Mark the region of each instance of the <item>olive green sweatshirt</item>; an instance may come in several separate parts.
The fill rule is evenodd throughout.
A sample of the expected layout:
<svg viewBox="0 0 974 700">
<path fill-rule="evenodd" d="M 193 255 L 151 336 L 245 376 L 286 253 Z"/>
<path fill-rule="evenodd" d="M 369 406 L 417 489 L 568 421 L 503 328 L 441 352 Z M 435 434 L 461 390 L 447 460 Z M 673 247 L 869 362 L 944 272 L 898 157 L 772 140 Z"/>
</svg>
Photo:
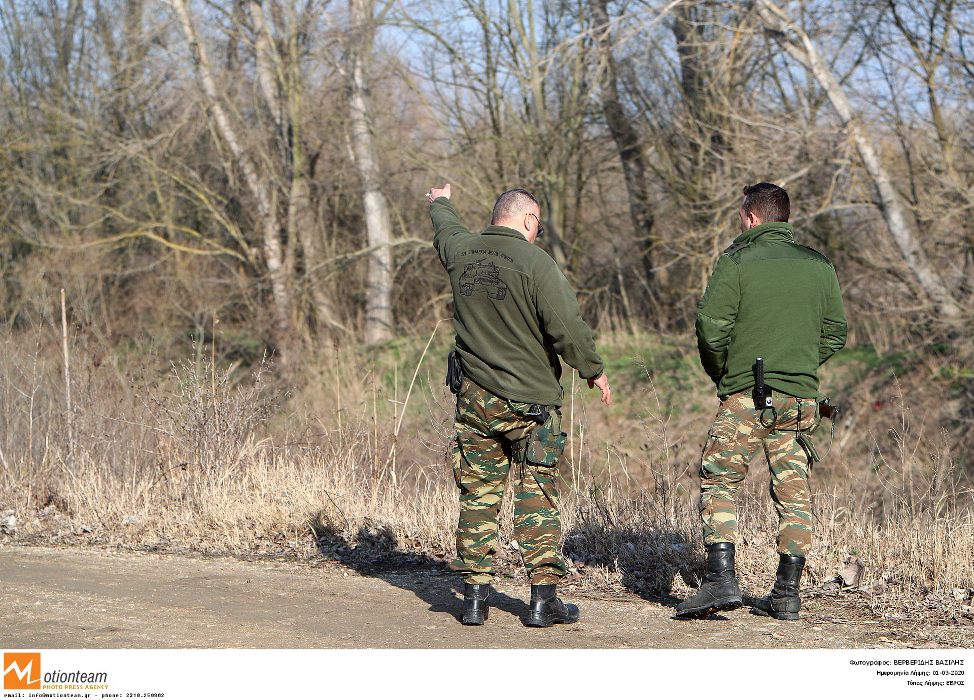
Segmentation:
<svg viewBox="0 0 974 700">
<path fill-rule="evenodd" d="M 696 328 L 700 356 L 704 369 L 717 385 L 717 395 L 727 395 L 754 387 L 753 368 L 756 358 L 763 357 L 766 384 L 776 390 L 800 398 L 817 398 L 819 389 L 818 367 L 845 345 L 847 328 L 841 293 L 834 268 L 826 257 L 814 250 L 794 243 L 793 228 L 787 223 L 774 222 L 757 226 L 741 234 L 720 257 L 698 309 Z"/>
<path fill-rule="evenodd" d="M 528 242 L 518 231 L 506 227 L 490 225 L 481 235 L 473 234 L 462 224 L 449 199 L 440 196 L 431 204 L 430 212 L 435 234 L 433 244 L 450 277 L 454 298 L 454 324 L 457 351 L 462 360 L 465 376 L 492 393 L 510 400 L 559 407 L 563 398 L 560 357 L 577 370 L 582 379 L 597 378 L 603 373 L 603 362 L 596 350 L 592 331 L 581 317 L 575 293 L 554 261 L 544 250 Z"/>
</svg>

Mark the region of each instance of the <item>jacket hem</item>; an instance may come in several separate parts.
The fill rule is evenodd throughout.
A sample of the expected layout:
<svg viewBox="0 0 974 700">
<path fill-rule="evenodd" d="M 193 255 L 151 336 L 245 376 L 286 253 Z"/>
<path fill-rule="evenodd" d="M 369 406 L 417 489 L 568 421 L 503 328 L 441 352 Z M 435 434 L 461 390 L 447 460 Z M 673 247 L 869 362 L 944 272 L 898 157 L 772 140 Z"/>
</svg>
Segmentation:
<svg viewBox="0 0 974 700">
<path fill-rule="evenodd" d="M 765 384 L 774 391 L 796 398 L 807 399 L 816 399 L 820 396 L 818 390 L 814 390 L 811 394 L 807 394 L 802 388 L 794 386 L 787 386 L 779 383 L 774 380 L 766 379 Z M 753 389 L 755 383 L 751 382 L 743 385 L 738 385 L 728 388 L 718 387 L 717 394 L 720 397 L 728 396 Z"/>
<path fill-rule="evenodd" d="M 562 399 L 561 395 L 556 402 L 549 402 L 541 398 L 517 394 L 498 388 L 488 382 L 484 382 L 467 374 L 465 378 L 481 388 L 492 393 L 501 398 L 518 402 L 536 404 L 543 406 L 561 407 L 562 403 Z"/>
</svg>

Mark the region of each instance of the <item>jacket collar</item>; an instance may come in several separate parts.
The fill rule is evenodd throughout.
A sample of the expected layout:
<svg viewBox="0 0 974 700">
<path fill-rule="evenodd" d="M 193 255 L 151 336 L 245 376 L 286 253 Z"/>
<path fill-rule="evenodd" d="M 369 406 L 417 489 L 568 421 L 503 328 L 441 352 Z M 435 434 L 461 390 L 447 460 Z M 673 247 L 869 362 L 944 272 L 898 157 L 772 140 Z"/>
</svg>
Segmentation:
<svg viewBox="0 0 974 700">
<path fill-rule="evenodd" d="M 520 239 L 526 241 L 526 239 L 523 234 L 509 227 L 494 225 L 489 225 L 484 231 L 482 235 L 497 235 Z"/>
<path fill-rule="evenodd" d="M 773 240 L 782 240 L 790 242 L 794 242 L 794 231 L 791 224 L 782 222 L 771 222 L 756 226 L 740 234 L 734 241 L 735 244 L 746 243 L 751 243 L 759 239 L 770 241 Z"/>
</svg>

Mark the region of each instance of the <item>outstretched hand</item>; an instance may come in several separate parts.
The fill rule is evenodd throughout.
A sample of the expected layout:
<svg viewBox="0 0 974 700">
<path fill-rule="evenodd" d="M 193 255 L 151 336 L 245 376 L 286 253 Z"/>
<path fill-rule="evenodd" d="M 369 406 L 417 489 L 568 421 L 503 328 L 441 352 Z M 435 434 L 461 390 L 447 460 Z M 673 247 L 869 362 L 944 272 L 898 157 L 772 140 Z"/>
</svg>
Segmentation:
<svg viewBox="0 0 974 700">
<path fill-rule="evenodd" d="M 611 398 L 611 392 L 606 374 L 603 372 L 598 378 L 592 379 L 588 379 L 588 385 L 590 389 L 597 387 L 601 390 L 601 401 L 606 405 L 610 404 Z"/>
<path fill-rule="evenodd" d="M 444 197 L 450 200 L 451 192 L 451 188 L 450 184 L 445 184 L 443 188 L 432 188 L 425 194 L 429 202 L 431 203 L 439 197 Z"/>
</svg>

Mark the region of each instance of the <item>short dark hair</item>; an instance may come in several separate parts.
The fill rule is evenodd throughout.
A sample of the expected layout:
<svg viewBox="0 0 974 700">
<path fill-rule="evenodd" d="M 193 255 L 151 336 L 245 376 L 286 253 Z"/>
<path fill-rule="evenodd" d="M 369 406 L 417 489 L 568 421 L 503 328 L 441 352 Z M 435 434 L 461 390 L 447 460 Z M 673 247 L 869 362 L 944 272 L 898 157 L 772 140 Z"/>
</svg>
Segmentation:
<svg viewBox="0 0 974 700">
<path fill-rule="evenodd" d="M 790 215 L 790 202 L 788 193 L 782 188 L 770 183 L 759 183 L 754 185 L 744 187 L 743 192 L 745 196 L 743 207 L 745 211 L 755 216 L 765 223 L 772 222 L 788 222 Z"/>
<path fill-rule="evenodd" d="M 504 192 L 498 197 L 493 208 L 492 215 L 492 222 L 513 218 L 528 205 L 528 202 L 532 202 L 537 206 L 540 212 L 540 204 L 536 197 L 526 190 L 519 188 L 515 188 Z"/>
</svg>

